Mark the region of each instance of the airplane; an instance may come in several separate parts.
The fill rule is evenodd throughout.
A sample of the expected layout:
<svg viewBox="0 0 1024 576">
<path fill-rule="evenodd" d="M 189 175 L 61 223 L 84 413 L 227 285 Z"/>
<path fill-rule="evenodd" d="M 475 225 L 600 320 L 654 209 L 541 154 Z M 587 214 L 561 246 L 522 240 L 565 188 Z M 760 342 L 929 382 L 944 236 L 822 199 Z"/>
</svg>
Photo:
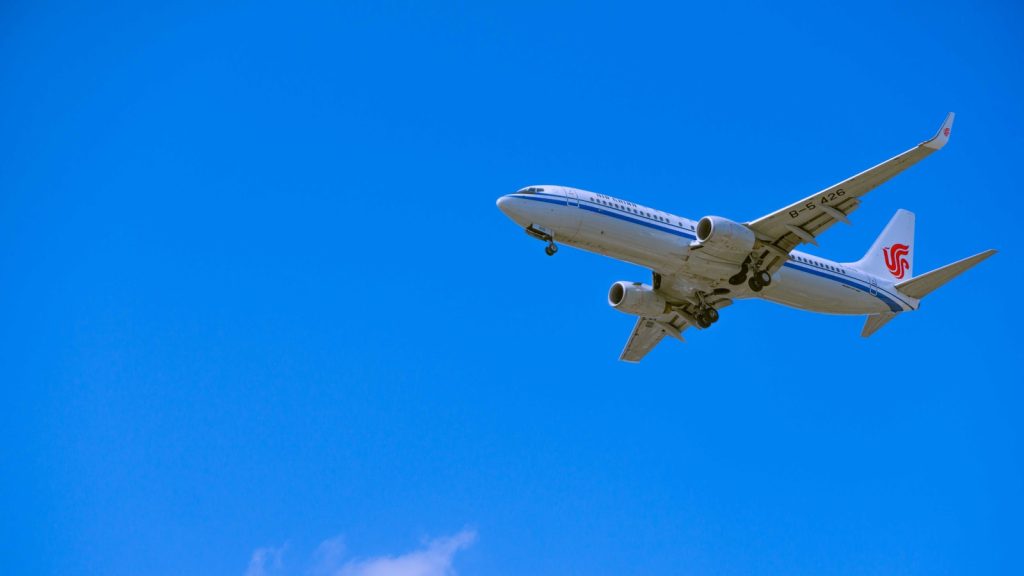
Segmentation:
<svg viewBox="0 0 1024 576">
<path fill-rule="evenodd" d="M 742 223 L 711 214 L 696 221 L 608 195 L 562 186 L 530 185 L 496 200 L 498 208 L 530 236 L 546 243 L 546 255 L 554 256 L 560 243 L 648 268 L 652 273 L 651 283 L 616 281 L 608 292 L 608 304 L 616 310 L 638 317 L 619 360 L 638 363 L 667 335 L 683 342 L 682 332 L 691 326 L 703 331 L 719 320 L 719 311 L 739 299 L 759 298 L 798 309 L 827 314 L 867 315 L 861 336 L 868 337 L 902 312 L 917 310 L 923 297 L 997 252 L 990 249 L 919 276 L 913 273 L 915 214 L 900 208 L 860 261 L 842 263 L 794 250 L 805 243 L 817 246 L 820 235 L 838 221 L 850 225 L 849 215 L 860 206 L 861 197 L 948 143 L 955 114 L 949 113 L 935 136 L 894 157 L 845 180 L 755 220 Z"/>
</svg>

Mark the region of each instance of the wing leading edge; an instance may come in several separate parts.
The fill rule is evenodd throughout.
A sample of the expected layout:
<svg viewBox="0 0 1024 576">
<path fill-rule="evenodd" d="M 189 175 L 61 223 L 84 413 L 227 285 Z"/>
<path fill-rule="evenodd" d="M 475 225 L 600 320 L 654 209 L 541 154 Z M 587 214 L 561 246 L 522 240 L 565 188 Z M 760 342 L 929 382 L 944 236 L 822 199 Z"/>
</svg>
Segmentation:
<svg viewBox="0 0 1024 576">
<path fill-rule="evenodd" d="M 942 147 L 948 142 L 955 114 L 950 112 L 936 135 L 911 149 L 826 189 L 749 223 L 747 225 L 776 257 L 769 269 L 774 270 L 784 261 L 781 254 L 787 254 L 801 243 L 816 243 L 816 238 L 837 221 L 849 223 L 847 216 L 859 206 L 861 197 Z"/>
</svg>

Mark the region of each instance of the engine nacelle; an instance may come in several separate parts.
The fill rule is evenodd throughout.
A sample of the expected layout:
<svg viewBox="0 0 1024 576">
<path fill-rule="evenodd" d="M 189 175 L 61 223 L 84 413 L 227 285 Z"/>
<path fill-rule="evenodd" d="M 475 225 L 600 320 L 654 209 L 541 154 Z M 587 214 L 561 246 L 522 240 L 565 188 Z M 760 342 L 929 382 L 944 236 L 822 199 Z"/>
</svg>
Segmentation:
<svg viewBox="0 0 1024 576">
<path fill-rule="evenodd" d="M 698 222 L 696 229 L 697 240 L 703 246 L 716 254 L 745 256 L 751 252 L 756 240 L 754 233 L 746 226 L 718 216 L 706 216 Z"/>
<path fill-rule="evenodd" d="M 608 296 L 609 305 L 622 312 L 633 315 L 642 316 L 658 316 L 669 312 L 669 306 L 666 300 L 661 296 L 649 285 L 623 281 L 619 281 L 611 286 Z"/>
</svg>

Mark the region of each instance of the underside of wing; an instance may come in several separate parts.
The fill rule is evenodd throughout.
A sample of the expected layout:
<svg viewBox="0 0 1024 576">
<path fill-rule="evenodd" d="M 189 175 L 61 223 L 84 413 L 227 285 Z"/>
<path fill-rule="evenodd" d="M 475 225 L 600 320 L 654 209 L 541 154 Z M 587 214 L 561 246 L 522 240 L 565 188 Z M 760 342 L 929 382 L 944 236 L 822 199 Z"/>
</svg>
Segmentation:
<svg viewBox="0 0 1024 576">
<path fill-rule="evenodd" d="M 706 316 L 698 312 L 699 308 L 684 302 L 670 303 L 671 311 L 665 314 L 654 317 L 648 316 L 639 317 L 629 338 L 620 356 L 620 360 L 633 363 L 641 361 L 666 335 L 684 342 L 682 334 L 688 327 L 695 326 L 699 329 L 705 328 L 718 319 L 718 311 L 733 304 L 733 300 L 719 295 L 706 295 L 701 302 L 704 309 L 714 311 L 714 316 L 709 323 Z"/>
<path fill-rule="evenodd" d="M 687 322 L 677 315 L 672 315 L 671 319 L 663 320 L 647 317 L 639 317 L 630 336 L 628 341 L 620 356 L 621 361 L 636 363 L 643 359 L 666 335 L 675 337 L 682 341 L 681 332 L 687 328 Z"/>
<path fill-rule="evenodd" d="M 816 244 L 816 238 L 835 223 L 839 221 L 848 222 L 847 216 L 859 207 L 861 197 L 945 145 L 950 135 L 954 114 L 950 112 L 936 136 L 911 149 L 839 183 L 784 208 L 747 224 L 759 240 L 766 269 L 772 271 L 781 266 L 789 252 L 802 243 Z"/>
</svg>

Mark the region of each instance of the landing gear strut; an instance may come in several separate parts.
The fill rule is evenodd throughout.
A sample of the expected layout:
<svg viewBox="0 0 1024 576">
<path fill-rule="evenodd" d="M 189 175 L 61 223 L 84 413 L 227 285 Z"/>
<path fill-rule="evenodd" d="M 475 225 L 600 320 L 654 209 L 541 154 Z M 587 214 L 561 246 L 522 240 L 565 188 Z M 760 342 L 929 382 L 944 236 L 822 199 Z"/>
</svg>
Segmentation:
<svg viewBox="0 0 1024 576">
<path fill-rule="evenodd" d="M 527 235 L 548 243 L 545 249 L 545 253 L 549 256 L 553 256 L 558 250 L 558 248 L 554 241 L 553 232 L 541 227 L 531 224 L 524 229 Z"/>
</svg>

